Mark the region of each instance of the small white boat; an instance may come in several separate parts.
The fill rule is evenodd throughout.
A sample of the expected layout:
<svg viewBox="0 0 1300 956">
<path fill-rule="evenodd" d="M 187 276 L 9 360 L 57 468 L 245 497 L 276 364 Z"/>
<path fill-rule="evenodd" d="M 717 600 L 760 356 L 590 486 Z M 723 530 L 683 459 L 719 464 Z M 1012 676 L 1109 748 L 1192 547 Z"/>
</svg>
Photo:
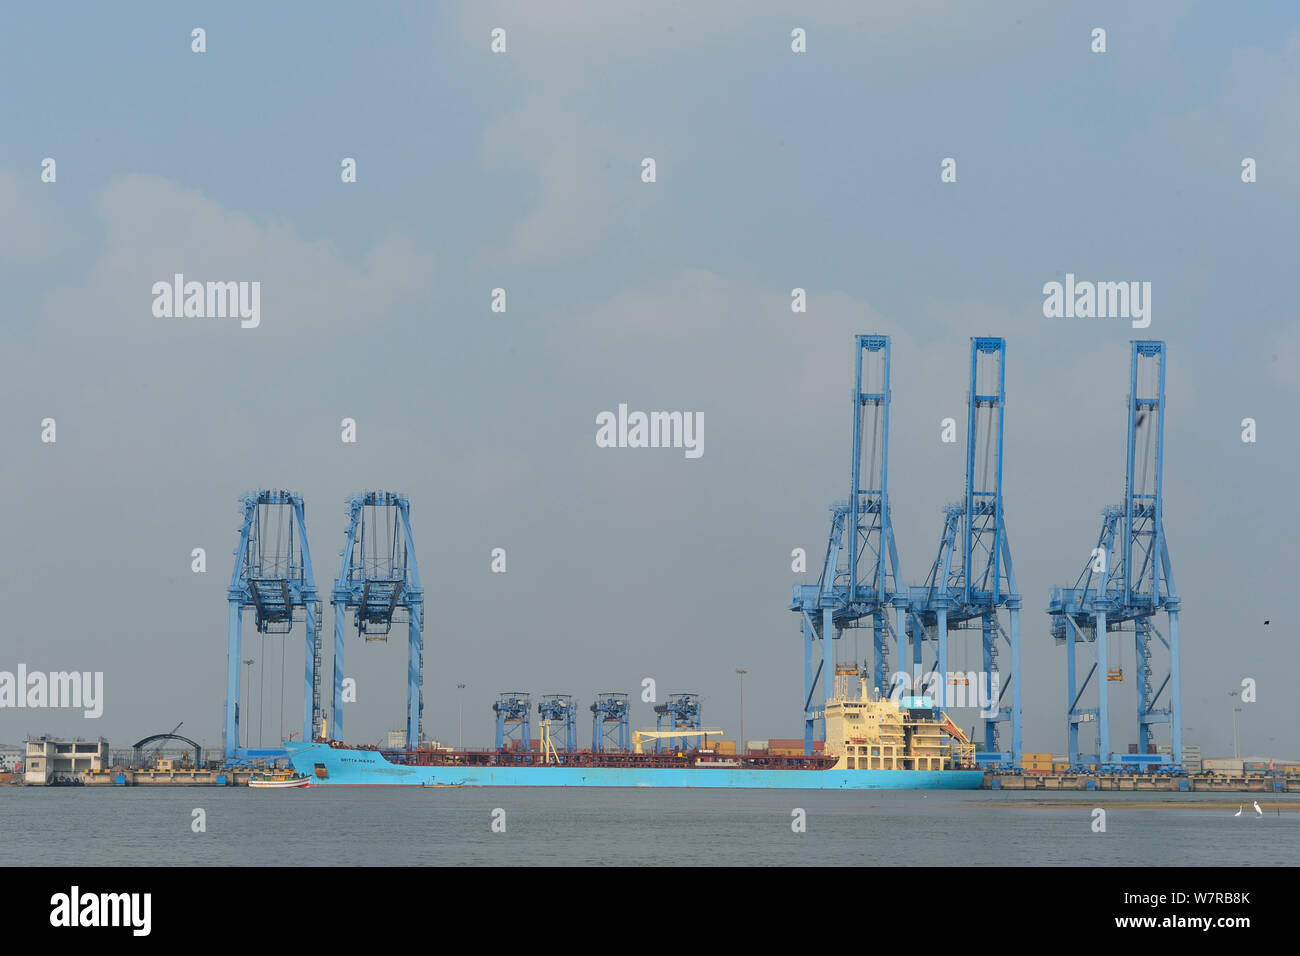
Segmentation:
<svg viewBox="0 0 1300 956">
<path fill-rule="evenodd" d="M 297 788 L 309 786 L 310 778 L 306 775 L 286 770 L 283 771 L 255 772 L 251 777 L 248 785 L 252 788 Z"/>
</svg>

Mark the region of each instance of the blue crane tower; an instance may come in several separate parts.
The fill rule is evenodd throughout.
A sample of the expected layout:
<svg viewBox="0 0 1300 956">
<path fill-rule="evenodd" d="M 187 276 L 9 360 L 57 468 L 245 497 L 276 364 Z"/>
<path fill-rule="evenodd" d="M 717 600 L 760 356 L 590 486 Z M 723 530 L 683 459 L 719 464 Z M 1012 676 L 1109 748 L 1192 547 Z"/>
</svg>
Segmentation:
<svg viewBox="0 0 1300 956">
<path fill-rule="evenodd" d="M 626 752 L 630 746 L 630 713 L 627 694 L 616 692 L 601 692 L 590 708 L 593 715 L 592 752 L 600 752 L 614 750 Z"/>
<path fill-rule="evenodd" d="M 1162 341 L 1138 340 L 1132 342 L 1128 399 L 1124 504 L 1105 508 L 1098 542 L 1073 588 L 1054 588 L 1048 611 L 1055 643 L 1066 645 L 1068 750 L 1070 765 L 1097 764 L 1099 768 L 1170 763 L 1174 769 L 1182 766 L 1178 600 L 1163 522 L 1163 450 L 1167 346 Z M 1131 621 L 1135 645 L 1138 755 L 1110 752 L 1107 682 L 1123 679 L 1122 667 L 1110 667 L 1108 633 L 1126 631 Z M 1170 724 L 1171 755 L 1149 754 L 1152 724 Z M 1156 689 L 1152 685 L 1153 634 L 1167 654 L 1169 671 Z M 1080 685 L 1077 681 L 1076 652 L 1080 642 L 1095 645 L 1095 659 Z M 1079 724 L 1096 721 L 1097 730 L 1096 753 L 1079 753 Z M 1095 678 L 1096 707 L 1081 706 L 1085 693 Z M 1167 615 L 1168 638 L 1161 634 L 1155 623 L 1161 610 Z M 1167 689 L 1165 706 L 1157 706 Z"/>
<path fill-rule="evenodd" d="M 320 726 L 320 644 L 317 629 L 322 607 L 317 599 L 305 525 L 303 497 L 286 490 L 262 490 L 242 496 L 243 518 L 228 595 L 229 615 L 227 678 L 223 738 L 225 757 L 250 756 L 239 749 L 240 685 L 243 609 L 253 607 L 255 628 L 261 634 L 288 635 L 296 620 L 305 620 L 306 636 L 303 740 L 316 739 Z"/>
<path fill-rule="evenodd" d="M 804 643 L 804 753 L 812 754 L 816 719 L 824 717 L 824 703 L 834 691 L 833 674 L 846 671 L 835 663 L 833 645 L 845 628 L 872 627 L 874 652 L 873 686 L 878 690 L 889 690 L 889 638 L 903 633 L 907 596 L 899 590 L 900 573 L 888 496 L 888 458 L 890 411 L 890 338 L 882 335 L 857 335 L 855 341 L 855 377 L 850 496 L 847 501 L 831 506 L 831 527 L 820 577 L 817 585 L 795 585 L 790 610 L 800 613 Z M 814 669 L 814 640 L 822 640 L 821 658 Z M 820 702 L 814 698 L 819 678 L 823 689 Z"/>
<path fill-rule="evenodd" d="M 655 706 L 657 731 L 664 731 L 666 721 L 668 731 L 679 730 L 702 730 L 699 695 L 694 693 L 675 693 L 669 695 L 664 703 Z M 698 747 L 700 743 L 699 737 L 657 738 L 655 742 L 655 753 L 662 753 L 662 745 L 667 741 L 670 750 L 679 750 L 684 751 Z"/>
<path fill-rule="evenodd" d="M 1003 497 L 1003 453 L 1006 343 L 1003 338 L 977 337 L 971 339 L 964 502 L 945 507 L 945 523 L 938 551 L 925 585 L 908 589 L 914 694 L 917 682 L 930 687 L 936 707 L 981 705 L 984 719 L 984 749 L 975 756 L 979 763 L 1020 766 L 1022 749 L 1019 613 L 1021 598 L 1016 585 L 1004 516 Z M 983 668 L 971 687 L 971 672 L 956 676 L 949 671 L 949 630 L 980 630 Z M 930 671 L 922 675 L 922 644 L 933 638 L 937 655 Z M 998 670 L 998 637 L 1009 644 L 1009 679 Z M 1011 750 L 1000 749 L 998 724 L 1011 722 Z M 898 652 L 901 669 L 906 657 L 901 631 Z M 1007 610 L 1008 628 L 1001 626 L 1000 609 Z M 1010 687 L 1010 706 L 1002 704 Z"/>
<path fill-rule="evenodd" d="M 344 660 L 347 610 L 352 609 L 352 625 L 366 641 L 385 641 L 394 623 L 408 623 L 407 749 L 415 749 L 422 738 L 422 649 L 423 593 L 414 549 L 407 496 L 383 491 L 369 491 L 352 496 L 348 501 L 350 517 L 338 575 L 330 598 L 334 608 L 334 674 L 330 738 L 342 741 Z"/>
<path fill-rule="evenodd" d="M 519 692 L 506 692 L 499 694 L 497 701 L 493 703 L 493 709 L 496 715 L 495 749 L 499 751 L 505 748 L 510 740 L 518 741 L 520 750 L 527 751 L 531 749 L 530 715 L 531 711 L 530 695 Z"/>
<path fill-rule="evenodd" d="M 573 753 L 578 750 L 577 741 L 575 706 L 572 695 L 544 695 L 538 705 L 538 712 L 541 720 L 552 722 L 551 733 L 553 742 L 557 735 L 556 724 L 564 731 L 560 737 L 562 743 L 557 749 Z"/>
</svg>

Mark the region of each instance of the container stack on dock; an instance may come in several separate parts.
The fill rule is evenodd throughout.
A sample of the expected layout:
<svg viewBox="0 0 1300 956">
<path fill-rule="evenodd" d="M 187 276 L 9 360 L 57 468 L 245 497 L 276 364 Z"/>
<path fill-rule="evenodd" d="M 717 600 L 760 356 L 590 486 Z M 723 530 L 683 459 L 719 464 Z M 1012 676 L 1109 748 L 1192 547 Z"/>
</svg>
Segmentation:
<svg viewBox="0 0 1300 956">
<path fill-rule="evenodd" d="M 1051 774 L 1053 770 L 1051 753 L 1036 753 L 1024 752 L 1022 758 L 1022 768 L 1024 773 L 1038 775 Z"/>
</svg>

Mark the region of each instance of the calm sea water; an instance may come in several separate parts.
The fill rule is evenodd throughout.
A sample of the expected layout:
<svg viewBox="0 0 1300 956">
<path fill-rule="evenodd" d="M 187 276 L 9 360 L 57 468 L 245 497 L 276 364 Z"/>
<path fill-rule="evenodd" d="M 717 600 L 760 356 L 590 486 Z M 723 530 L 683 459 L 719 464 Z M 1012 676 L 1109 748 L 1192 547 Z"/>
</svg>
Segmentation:
<svg viewBox="0 0 1300 956">
<path fill-rule="evenodd" d="M 1209 794 L 1180 796 L 1179 806 L 1232 802 L 1232 809 L 1141 809 L 1125 805 L 1161 799 L 1157 794 L 1069 794 L 966 792 L 825 792 L 490 789 L 327 789 L 260 791 L 243 788 L 2 788 L 0 792 L 0 820 L 6 865 L 422 865 L 654 865 L 658 864 L 759 865 L 1292 865 L 1300 852 L 1300 811 L 1272 812 L 1284 796 L 1259 795 L 1269 814 L 1258 818 L 1250 806 L 1253 795 Z M 1092 807 L 1107 806 L 1106 833 L 1092 833 Z M 807 832 L 792 832 L 793 809 L 806 811 Z M 206 813 L 206 833 L 190 829 L 195 807 Z M 495 809 L 505 810 L 506 833 L 491 832 Z M 1070 802 L 1067 808 L 1032 808 L 1027 804 L 1044 799 Z M 1242 797 L 1247 808 L 1239 818 L 1232 815 Z"/>
</svg>

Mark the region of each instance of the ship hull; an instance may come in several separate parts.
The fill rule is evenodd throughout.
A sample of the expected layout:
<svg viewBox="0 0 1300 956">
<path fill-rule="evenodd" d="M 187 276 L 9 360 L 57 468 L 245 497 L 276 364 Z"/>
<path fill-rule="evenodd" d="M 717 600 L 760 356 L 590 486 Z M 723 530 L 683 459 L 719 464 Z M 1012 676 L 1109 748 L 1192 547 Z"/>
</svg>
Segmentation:
<svg viewBox="0 0 1300 956">
<path fill-rule="evenodd" d="M 502 766 L 412 766 L 389 763 L 379 752 L 290 742 L 285 745 L 295 770 L 312 776 L 311 786 L 416 786 L 441 784 L 486 787 L 561 787 L 828 790 L 978 789 L 984 780 L 983 770 L 839 770 L 629 767 Z"/>
<path fill-rule="evenodd" d="M 307 787 L 311 781 L 307 779 L 283 780 L 260 780 L 254 779 L 249 781 L 248 787 L 253 788 L 276 789 L 290 789 Z"/>
</svg>

